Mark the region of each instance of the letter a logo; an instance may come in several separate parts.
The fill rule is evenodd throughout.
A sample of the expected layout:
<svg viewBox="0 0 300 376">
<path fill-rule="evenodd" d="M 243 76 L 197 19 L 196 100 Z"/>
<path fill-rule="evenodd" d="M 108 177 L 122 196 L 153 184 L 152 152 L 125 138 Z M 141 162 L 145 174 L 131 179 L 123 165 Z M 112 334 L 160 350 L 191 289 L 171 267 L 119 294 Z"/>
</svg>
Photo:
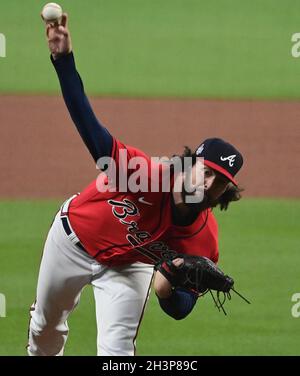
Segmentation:
<svg viewBox="0 0 300 376">
<path fill-rule="evenodd" d="M 232 167 L 233 167 L 235 161 L 236 155 L 231 155 L 227 157 L 225 157 L 221 156 L 220 159 L 222 161 L 227 161 L 229 162 L 229 166 Z"/>
</svg>

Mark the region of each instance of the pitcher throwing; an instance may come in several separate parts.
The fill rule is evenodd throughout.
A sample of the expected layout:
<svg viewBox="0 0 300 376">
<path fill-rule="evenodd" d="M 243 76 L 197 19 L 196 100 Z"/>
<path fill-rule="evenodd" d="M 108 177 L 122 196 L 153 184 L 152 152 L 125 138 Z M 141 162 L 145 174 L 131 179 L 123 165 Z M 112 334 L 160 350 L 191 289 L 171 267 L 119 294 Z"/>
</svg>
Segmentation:
<svg viewBox="0 0 300 376">
<path fill-rule="evenodd" d="M 221 209 L 227 209 L 229 203 L 241 199 L 235 176 L 243 164 L 242 155 L 235 147 L 219 138 L 211 138 L 203 141 L 194 153 L 187 149 L 182 157 L 192 157 L 193 163 L 190 175 L 182 173 L 171 175 L 169 191 L 151 191 L 151 178 L 147 177 L 146 186 L 150 189 L 121 191 L 118 178 L 114 190 L 101 191 L 98 178 L 80 193 L 66 200 L 56 215 L 45 244 L 38 278 L 36 302 L 31 309 L 28 350 L 28 355 L 62 355 L 68 335 L 67 319 L 78 303 L 83 289 L 88 284 L 92 285 L 95 299 L 98 336 L 97 343 L 98 355 L 134 355 L 137 335 L 144 312 L 154 274 L 153 266 L 163 257 L 170 258 L 174 267 L 180 267 L 183 258 L 174 258 L 175 253 L 204 256 L 217 264 L 218 258 L 218 245 L 217 224 L 211 209 L 219 205 Z M 126 172 L 128 180 L 133 177 L 138 168 L 130 169 L 123 164 L 125 151 L 127 162 L 139 156 L 149 169 L 163 169 L 162 164 L 155 165 L 145 153 L 118 140 L 98 121 L 85 94 L 82 82 L 76 68 L 67 21 L 67 15 L 63 13 L 61 25 L 48 24 L 46 30 L 52 63 L 57 73 L 65 103 L 77 130 L 95 162 L 105 157 L 112 161 L 99 174 L 109 186 L 108 172 L 114 163 L 117 172 Z M 191 312 L 198 298 L 197 292 L 173 286 L 161 272 L 157 270 L 153 286 L 161 308 L 169 315 L 178 320 L 184 318 Z M 202 202 L 188 202 L 184 184 L 188 178 L 195 180 L 198 165 L 197 157 L 204 158 L 204 181 L 191 195 L 196 196 L 200 189 L 204 191 Z M 173 188 L 176 181 L 182 188 L 179 192 Z"/>
</svg>

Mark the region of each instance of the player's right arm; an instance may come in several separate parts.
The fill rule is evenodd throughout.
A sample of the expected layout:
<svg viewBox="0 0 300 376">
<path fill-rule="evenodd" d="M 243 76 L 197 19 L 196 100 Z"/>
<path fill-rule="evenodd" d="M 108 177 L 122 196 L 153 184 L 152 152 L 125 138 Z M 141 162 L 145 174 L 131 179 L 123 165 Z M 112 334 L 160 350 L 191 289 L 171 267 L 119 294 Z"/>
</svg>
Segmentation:
<svg viewBox="0 0 300 376">
<path fill-rule="evenodd" d="M 67 24 L 67 15 L 63 14 L 62 20 L 60 26 L 56 25 L 48 24 L 46 29 L 48 45 L 51 53 L 51 59 L 56 70 L 60 83 L 63 96 L 71 117 L 80 135 L 90 152 L 96 162 L 100 157 L 111 156 L 113 144 L 113 138 L 106 128 L 102 126 L 97 119 L 85 94 L 83 85 L 80 77 L 76 69 L 74 58 L 72 51 L 72 46 L 70 34 Z"/>
</svg>

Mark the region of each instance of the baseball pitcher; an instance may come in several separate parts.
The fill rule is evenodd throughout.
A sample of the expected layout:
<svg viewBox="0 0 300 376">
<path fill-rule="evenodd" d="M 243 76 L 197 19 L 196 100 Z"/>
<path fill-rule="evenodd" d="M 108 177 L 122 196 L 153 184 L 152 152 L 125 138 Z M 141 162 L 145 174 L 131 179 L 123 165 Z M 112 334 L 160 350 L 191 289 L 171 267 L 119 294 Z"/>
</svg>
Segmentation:
<svg viewBox="0 0 300 376">
<path fill-rule="evenodd" d="M 63 14 L 61 25 L 49 24 L 45 27 L 52 63 L 57 74 L 66 106 L 82 140 L 96 163 L 102 160 L 99 176 L 79 194 L 73 196 L 65 201 L 57 213 L 46 240 L 39 272 L 36 300 L 30 311 L 29 339 L 27 349 L 29 355 L 62 355 L 68 335 L 67 318 L 79 302 L 82 290 L 88 284 L 92 285 L 95 299 L 98 336 L 97 343 L 98 355 L 134 355 L 137 335 L 149 295 L 152 279 L 155 274 L 154 288 L 159 303 L 164 312 L 177 320 L 182 319 L 191 312 L 199 297 L 208 290 L 229 292 L 234 282 L 214 266 L 218 260 L 218 243 L 217 224 L 211 209 L 219 205 L 221 209 L 227 209 L 229 203 L 240 199 L 240 190 L 234 177 L 243 165 L 242 155 L 235 147 L 219 138 L 211 138 L 203 141 L 194 153 L 186 148 L 183 157 L 190 157 L 193 161 L 190 173 L 175 173 L 170 170 L 170 190 L 151 190 L 151 175 L 147 175 L 146 189 L 120 189 L 121 184 L 120 177 L 126 175 L 128 180 L 133 179 L 138 168 L 128 168 L 128 162 L 135 158 L 142 160 L 146 167 L 144 173 L 153 169 L 162 172 L 164 165 L 153 163 L 150 157 L 141 151 L 118 140 L 98 121 L 85 94 L 83 84 L 76 68 L 66 14 Z M 202 183 L 191 194 L 183 187 L 187 179 L 196 182 L 197 169 L 201 169 L 204 176 Z M 197 196 L 201 187 L 203 192 L 202 200 L 187 201 L 186 197 Z M 112 169 L 118 178 L 113 183 L 110 178 Z M 197 157 L 204 158 L 204 166 L 197 163 Z M 183 189 L 174 190 L 175 184 Z M 113 189 L 102 189 L 105 185 Z"/>
</svg>

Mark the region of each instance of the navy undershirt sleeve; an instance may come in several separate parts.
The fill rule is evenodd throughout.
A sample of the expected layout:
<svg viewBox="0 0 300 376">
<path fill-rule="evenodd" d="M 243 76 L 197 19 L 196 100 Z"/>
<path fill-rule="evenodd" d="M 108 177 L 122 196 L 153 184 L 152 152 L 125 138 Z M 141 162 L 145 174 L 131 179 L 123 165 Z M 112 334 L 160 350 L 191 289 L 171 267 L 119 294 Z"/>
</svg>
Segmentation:
<svg viewBox="0 0 300 376">
<path fill-rule="evenodd" d="M 97 161 L 100 157 L 111 156 L 113 143 L 113 138 L 106 128 L 102 126 L 97 119 L 85 94 L 82 81 L 76 69 L 73 53 L 72 52 L 55 60 L 51 56 L 51 60 L 57 73 L 59 79 L 63 97 L 71 117 L 81 137 L 95 161 Z"/>
<path fill-rule="evenodd" d="M 186 317 L 192 310 L 195 305 L 198 298 L 198 294 L 182 289 L 178 288 L 173 290 L 171 296 L 167 298 L 162 299 L 157 296 L 159 303 L 163 311 L 176 320 L 180 320 Z"/>
</svg>

